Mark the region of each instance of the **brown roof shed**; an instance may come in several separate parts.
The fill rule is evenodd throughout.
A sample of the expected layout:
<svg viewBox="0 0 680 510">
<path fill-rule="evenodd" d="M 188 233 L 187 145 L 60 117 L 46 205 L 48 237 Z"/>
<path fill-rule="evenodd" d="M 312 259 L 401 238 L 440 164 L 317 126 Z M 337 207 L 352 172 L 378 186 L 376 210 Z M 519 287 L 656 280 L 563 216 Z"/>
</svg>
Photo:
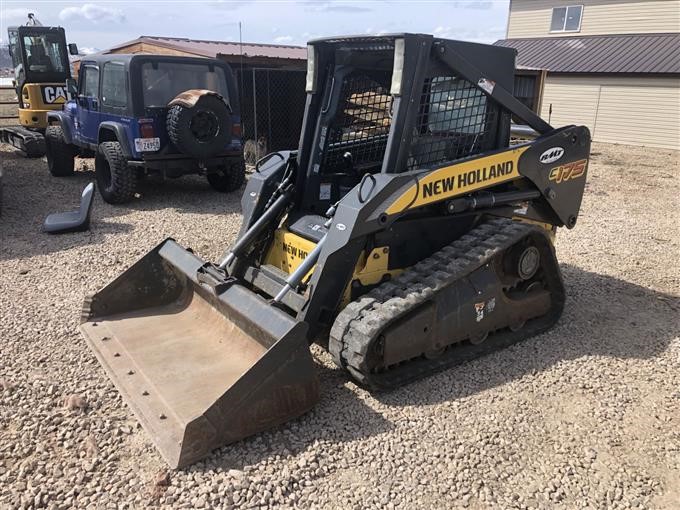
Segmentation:
<svg viewBox="0 0 680 510">
<path fill-rule="evenodd" d="M 307 51 L 306 47 L 285 45 L 245 43 L 226 41 L 213 41 L 171 37 L 149 36 L 140 36 L 139 38 L 115 46 L 104 51 L 103 53 L 166 53 L 180 55 L 189 55 L 213 58 L 219 58 L 233 63 L 238 62 L 243 58 L 243 63 L 252 66 L 264 65 L 271 67 L 304 68 L 306 65 Z"/>
</svg>

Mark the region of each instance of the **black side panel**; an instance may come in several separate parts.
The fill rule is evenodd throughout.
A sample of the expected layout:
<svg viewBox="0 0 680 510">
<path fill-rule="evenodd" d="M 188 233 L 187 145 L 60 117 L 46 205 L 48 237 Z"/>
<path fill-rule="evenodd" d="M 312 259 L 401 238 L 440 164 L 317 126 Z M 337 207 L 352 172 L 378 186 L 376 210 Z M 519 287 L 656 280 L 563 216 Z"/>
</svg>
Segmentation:
<svg viewBox="0 0 680 510">
<path fill-rule="evenodd" d="M 506 58 L 500 58 L 501 53 L 494 51 L 500 47 L 492 46 L 473 45 L 454 41 L 442 41 L 435 46 L 435 54 L 445 63 L 462 77 L 482 90 L 507 110 L 521 119 L 538 132 L 544 134 L 552 130 L 552 127 L 512 95 L 514 76 L 514 58 L 510 59 L 506 53 Z M 508 62 L 512 61 L 512 68 L 508 69 Z M 473 55 L 478 55 L 479 59 L 473 59 Z M 511 53 L 515 51 L 510 49 Z"/>
<path fill-rule="evenodd" d="M 591 141 L 590 132 L 586 126 L 571 126 L 559 130 L 555 134 L 537 139 L 527 151 L 519 158 L 519 172 L 533 182 L 543 195 L 542 202 L 546 203 L 559 221 L 553 224 L 574 228 L 578 216 L 585 186 Z"/>
<path fill-rule="evenodd" d="M 290 151 L 282 151 L 280 152 L 271 154 L 266 162 L 260 166 L 256 172 L 252 174 L 248 181 L 243 195 L 241 200 L 241 204 L 243 217 L 241 229 L 238 236 L 239 239 L 251 225 L 256 220 L 261 216 L 265 209 L 265 207 L 283 177 L 283 173 L 294 154 Z"/>
<path fill-rule="evenodd" d="M 499 51 L 499 46 L 492 46 L 485 44 L 481 44 L 452 40 L 448 40 L 444 43 L 447 48 L 455 51 L 466 56 L 466 60 L 473 63 L 478 68 L 480 72 L 500 86 L 509 91 L 513 90 L 514 83 L 515 61 L 516 50 L 509 48 L 504 48 L 509 51 Z"/>
</svg>

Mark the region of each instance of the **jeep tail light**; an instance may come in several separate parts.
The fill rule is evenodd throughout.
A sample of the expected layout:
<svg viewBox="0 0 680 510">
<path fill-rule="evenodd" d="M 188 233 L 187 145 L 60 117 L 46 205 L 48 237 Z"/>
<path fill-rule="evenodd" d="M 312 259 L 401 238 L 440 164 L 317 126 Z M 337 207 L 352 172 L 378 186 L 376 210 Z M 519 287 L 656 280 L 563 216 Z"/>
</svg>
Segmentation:
<svg viewBox="0 0 680 510">
<path fill-rule="evenodd" d="M 242 128 L 240 123 L 234 123 L 232 126 L 232 135 L 237 138 L 241 138 L 242 134 Z"/>
<path fill-rule="evenodd" d="M 154 130 L 153 123 L 147 122 L 143 123 L 140 123 L 140 133 L 142 138 L 154 138 L 155 136 Z"/>
</svg>

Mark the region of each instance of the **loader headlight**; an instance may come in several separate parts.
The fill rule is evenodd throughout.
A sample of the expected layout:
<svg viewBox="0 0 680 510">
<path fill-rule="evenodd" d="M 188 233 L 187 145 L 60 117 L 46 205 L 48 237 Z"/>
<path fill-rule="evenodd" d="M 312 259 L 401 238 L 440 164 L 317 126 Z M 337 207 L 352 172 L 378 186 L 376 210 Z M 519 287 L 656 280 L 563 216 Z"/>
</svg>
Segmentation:
<svg viewBox="0 0 680 510">
<path fill-rule="evenodd" d="M 397 96 L 401 95 L 404 61 L 405 43 L 404 39 L 395 39 L 394 59 L 392 79 L 390 93 Z"/>
<path fill-rule="evenodd" d="M 308 53 L 307 58 L 307 66 L 306 85 L 305 90 L 309 93 L 315 93 L 317 88 L 317 75 L 318 71 L 317 66 L 317 52 L 316 48 L 312 45 L 308 45 L 307 48 Z"/>
</svg>

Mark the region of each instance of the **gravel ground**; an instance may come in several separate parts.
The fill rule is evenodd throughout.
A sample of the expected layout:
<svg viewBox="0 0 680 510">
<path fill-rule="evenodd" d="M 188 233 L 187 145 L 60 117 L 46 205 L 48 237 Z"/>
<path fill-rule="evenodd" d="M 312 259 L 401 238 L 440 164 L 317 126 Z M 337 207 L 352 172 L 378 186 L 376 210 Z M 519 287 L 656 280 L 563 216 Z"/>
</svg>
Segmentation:
<svg viewBox="0 0 680 510">
<path fill-rule="evenodd" d="M 595 144 L 582 215 L 576 230 L 559 232 L 557 249 L 569 295 L 563 319 L 551 332 L 485 358 L 390 393 L 372 395 L 349 381 L 324 352 L 314 346 L 323 398 L 312 412 L 278 429 L 222 449 L 189 469 L 170 472 L 76 330 L 83 296 L 100 288 L 168 235 L 214 261 L 234 238 L 239 226 L 239 194 L 222 195 L 212 192 L 204 180 L 193 178 L 145 186 L 142 199 L 123 207 L 108 206 L 97 195 L 90 232 L 52 237 L 39 232 L 44 215 L 75 205 L 81 188 L 93 178 L 90 160 L 70 179 L 50 178 L 44 160 L 28 161 L 11 152 L 0 152 L 5 175 L 0 237 L 0 508 L 29 507 L 70 508 L 146 508 L 150 506 L 216 508 L 269 506 L 309 508 L 680 508 L 680 283 L 678 207 L 680 184 L 678 152 Z"/>
</svg>

